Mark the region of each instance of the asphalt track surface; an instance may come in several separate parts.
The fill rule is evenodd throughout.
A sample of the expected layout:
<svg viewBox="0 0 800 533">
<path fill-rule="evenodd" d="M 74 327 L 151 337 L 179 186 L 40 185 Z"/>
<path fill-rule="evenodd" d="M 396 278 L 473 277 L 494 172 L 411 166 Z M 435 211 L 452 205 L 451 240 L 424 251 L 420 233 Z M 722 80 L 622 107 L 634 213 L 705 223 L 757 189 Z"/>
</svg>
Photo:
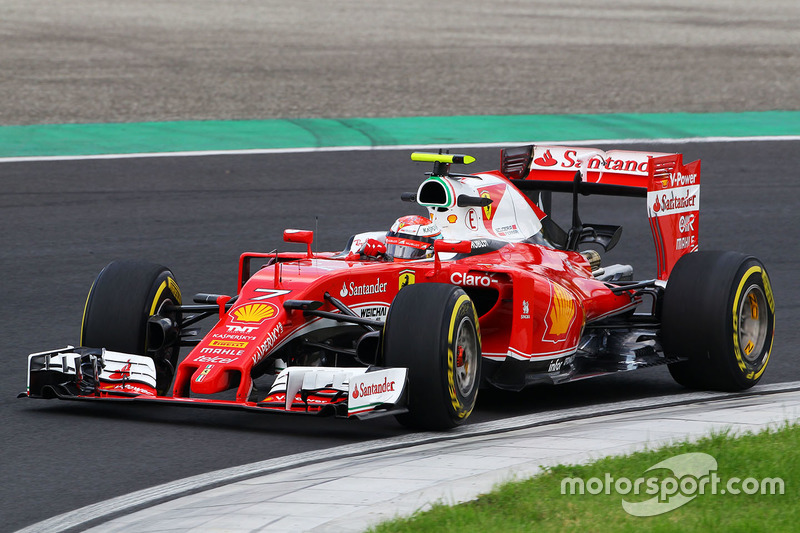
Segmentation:
<svg viewBox="0 0 800 533">
<path fill-rule="evenodd" d="M 26 124 L 317 117 L 383 117 L 432 115 L 777 110 L 800 109 L 800 5 L 794 0 L 699 2 L 683 0 L 658 5 L 642 0 L 548 2 L 408 1 L 378 10 L 367 0 L 338 1 L 325 10 L 318 3 L 277 0 L 239 0 L 236 4 L 206 0 L 75 0 L 3 0 L 0 21 L 0 125 Z M 400 434 L 406 431 L 389 418 L 363 423 L 170 408 L 115 407 L 15 399 L 25 384 L 25 355 L 76 341 L 85 295 L 97 272 L 112 258 L 135 258 L 161 262 L 173 268 L 185 293 L 234 291 L 238 254 L 278 247 L 283 227 L 318 227 L 319 248 L 339 248 L 352 232 L 387 226 L 410 206 L 398 202 L 399 192 L 415 189 L 423 169 L 409 161 L 407 152 L 376 152 L 12 163 L 0 164 L 1 369 L 0 374 L 0 531 L 11 531 L 62 512 L 170 480 L 293 453 Z M 767 265 L 776 292 L 778 325 L 772 361 L 763 382 L 797 381 L 799 235 L 796 222 L 798 142 L 648 146 L 703 159 L 701 243 L 705 249 L 735 249 L 758 255 Z M 661 395 L 679 390 L 662 367 L 629 374 L 513 394 L 482 393 L 474 421 L 593 403 Z M 641 200 L 610 201 L 594 213 L 584 201 L 584 219 L 625 225 L 625 235 L 608 260 L 633 263 L 642 278 L 652 274 L 652 247 Z M 496 167 L 496 150 L 474 150 L 480 168 Z"/>
<path fill-rule="evenodd" d="M 1 530 L 11 530 L 113 496 L 196 474 L 300 452 L 401 434 L 406 431 L 391 418 L 362 422 L 287 417 L 148 406 L 104 406 L 14 398 L 24 387 L 26 354 L 76 342 L 85 295 L 96 273 L 114 258 L 138 258 L 170 265 L 185 293 L 233 291 L 239 252 L 291 248 L 280 241 L 283 227 L 319 228 L 319 249 L 339 249 L 353 232 L 388 227 L 396 216 L 408 213 L 409 205 L 399 201 L 400 192 L 415 189 L 428 166 L 412 163 L 404 151 L 107 160 L 2 164 L 4 187 L 0 195 L 0 268 L 4 272 L 2 310 L 4 332 L 0 344 L 4 367 L 0 378 L 3 450 L 0 470 Z M 700 144 L 680 146 L 687 159 L 703 158 L 701 240 L 704 249 L 737 249 L 760 257 L 768 267 L 776 294 L 778 323 L 773 358 L 763 379 L 765 383 L 800 380 L 794 347 L 798 340 L 797 244 L 800 234 L 793 220 L 800 196 L 794 159 L 800 142 Z M 666 394 L 680 390 L 662 367 L 556 387 L 542 387 L 515 394 L 493 392 L 481 395 L 473 422 L 552 409 Z M 624 224 L 623 242 L 607 256 L 609 262 L 631 262 L 642 279 L 654 273 L 652 246 L 642 199 L 589 198 L 582 203 L 583 220 Z M 470 150 L 478 157 L 475 170 L 495 167 L 497 149 Z M 676 145 L 627 147 L 669 151 Z"/>
</svg>

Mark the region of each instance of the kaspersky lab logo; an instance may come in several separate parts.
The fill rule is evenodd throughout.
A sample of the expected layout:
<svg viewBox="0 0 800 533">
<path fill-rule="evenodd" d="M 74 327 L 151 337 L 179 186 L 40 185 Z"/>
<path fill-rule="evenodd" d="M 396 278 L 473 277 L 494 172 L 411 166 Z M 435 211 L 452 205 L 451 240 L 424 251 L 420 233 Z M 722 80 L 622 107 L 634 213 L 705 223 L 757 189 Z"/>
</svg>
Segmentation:
<svg viewBox="0 0 800 533">
<path fill-rule="evenodd" d="M 760 480 L 750 477 L 743 478 L 733 477 L 723 481 L 717 473 L 717 460 L 707 453 L 694 452 L 679 455 L 660 462 L 647 469 L 644 476 L 633 480 L 625 477 L 616 478 L 607 472 L 603 478 L 593 477 L 586 480 L 579 478 L 563 478 L 561 484 L 561 495 L 589 494 L 594 495 L 615 493 L 622 496 L 621 505 L 628 514 L 639 517 L 649 517 L 667 513 L 689 503 L 699 495 L 731 494 L 736 495 L 766 495 L 785 494 L 785 484 L 782 478 L 764 478 Z M 641 495 L 653 496 L 647 500 L 639 501 Z"/>
</svg>

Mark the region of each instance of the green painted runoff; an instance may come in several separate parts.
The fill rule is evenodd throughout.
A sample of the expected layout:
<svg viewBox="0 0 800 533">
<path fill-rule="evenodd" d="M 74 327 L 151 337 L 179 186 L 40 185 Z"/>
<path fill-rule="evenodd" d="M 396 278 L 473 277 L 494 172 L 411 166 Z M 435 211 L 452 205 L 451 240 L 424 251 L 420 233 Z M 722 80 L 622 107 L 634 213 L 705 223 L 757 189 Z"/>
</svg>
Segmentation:
<svg viewBox="0 0 800 533">
<path fill-rule="evenodd" d="M 236 121 L 193 121 L 93 124 L 71 124 L 0 126 L 0 158 L 212 151 L 229 151 L 326 147 L 451 145 L 480 143 L 517 143 L 551 141 L 646 139 L 674 139 L 704 137 L 737 137 L 800 136 L 800 111 L 767 111 L 761 112 L 718 113 L 588 114 L 554 115 L 418 117 L 404 118 L 284 119 Z"/>
</svg>

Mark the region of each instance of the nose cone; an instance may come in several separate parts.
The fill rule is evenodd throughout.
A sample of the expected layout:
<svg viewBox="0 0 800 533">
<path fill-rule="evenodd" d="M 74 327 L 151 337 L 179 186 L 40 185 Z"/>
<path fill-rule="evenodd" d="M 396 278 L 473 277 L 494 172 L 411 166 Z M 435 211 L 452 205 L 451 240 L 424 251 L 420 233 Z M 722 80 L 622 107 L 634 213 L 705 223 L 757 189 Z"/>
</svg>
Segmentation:
<svg viewBox="0 0 800 533">
<path fill-rule="evenodd" d="M 213 394 L 227 390 L 236 386 L 238 383 L 240 375 L 238 370 L 232 369 L 222 364 L 208 363 L 197 368 L 191 378 L 190 385 L 191 392 L 195 394 Z"/>
</svg>

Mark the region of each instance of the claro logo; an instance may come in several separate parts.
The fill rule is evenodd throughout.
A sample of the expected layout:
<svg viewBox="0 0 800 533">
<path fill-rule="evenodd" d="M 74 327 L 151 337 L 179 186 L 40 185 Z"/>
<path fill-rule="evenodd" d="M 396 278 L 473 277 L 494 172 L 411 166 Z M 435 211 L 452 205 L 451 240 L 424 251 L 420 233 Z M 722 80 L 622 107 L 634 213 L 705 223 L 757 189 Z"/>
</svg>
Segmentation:
<svg viewBox="0 0 800 533">
<path fill-rule="evenodd" d="M 358 388 L 355 389 L 352 393 L 353 399 L 362 398 L 372 395 L 395 391 L 395 380 L 390 381 L 385 377 L 383 383 L 372 384 L 360 383 Z"/>
<path fill-rule="evenodd" d="M 476 287 L 490 287 L 493 283 L 495 284 L 499 282 L 486 273 L 473 273 L 453 272 L 450 277 L 450 282 L 456 285 Z"/>
</svg>

